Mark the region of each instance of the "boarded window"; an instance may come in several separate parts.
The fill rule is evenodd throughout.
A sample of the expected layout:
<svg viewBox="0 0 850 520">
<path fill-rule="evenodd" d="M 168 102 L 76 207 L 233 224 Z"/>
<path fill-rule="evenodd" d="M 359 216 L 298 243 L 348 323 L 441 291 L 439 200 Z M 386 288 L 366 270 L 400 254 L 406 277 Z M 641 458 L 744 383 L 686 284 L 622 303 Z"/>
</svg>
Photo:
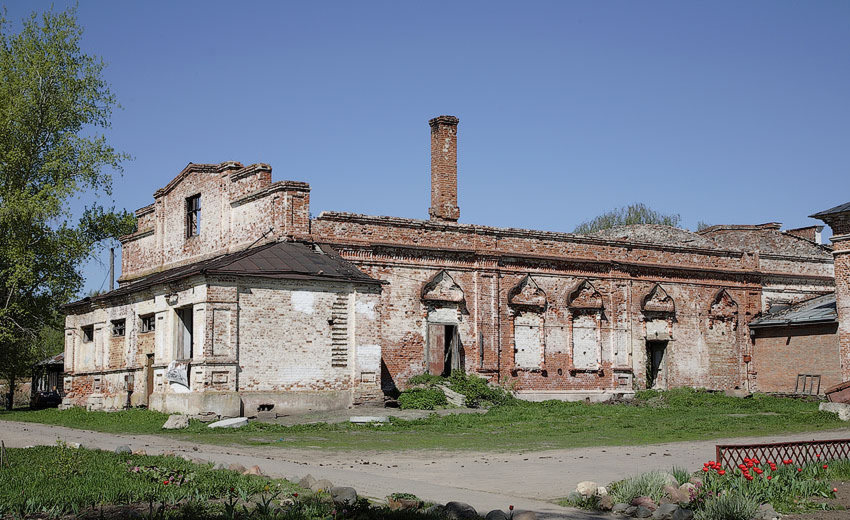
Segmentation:
<svg viewBox="0 0 850 520">
<path fill-rule="evenodd" d="M 199 235 L 200 229 L 201 195 L 199 194 L 186 198 L 186 236 L 191 237 Z"/>
<path fill-rule="evenodd" d="M 600 346 L 599 342 L 597 320 L 595 316 L 589 315 L 579 315 L 574 318 L 573 323 L 573 366 L 577 369 L 589 369 L 594 370 L 598 368 L 599 352 Z"/>
<path fill-rule="evenodd" d="M 140 332 L 143 333 L 151 332 L 155 331 L 156 322 L 154 314 L 149 314 L 140 317 Z"/>
<path fill-rule="evenodd" d="M 518 368 L 540 368 L 543 361 L 543 356 L 542 317 L 536 313 L 524 312 L 516 317 L 514 323 L 515 363 Z"/>
</svg>

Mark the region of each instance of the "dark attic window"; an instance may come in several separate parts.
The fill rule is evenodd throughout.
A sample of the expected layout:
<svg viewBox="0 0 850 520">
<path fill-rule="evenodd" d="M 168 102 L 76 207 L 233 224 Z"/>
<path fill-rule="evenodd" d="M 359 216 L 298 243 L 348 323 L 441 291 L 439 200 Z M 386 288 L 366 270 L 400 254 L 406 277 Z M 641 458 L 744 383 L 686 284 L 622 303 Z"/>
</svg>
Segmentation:
<svg viewBox="0 0 850 520">
<path fill-rule="evenodd" d="M 112 336 L 125 336 L 126 324 L 125 319 L 120 319 L 118 320 L 112 320 L 111 325 L 112 323 Z"/>
<path fill-rule="evenodd" d="M 93 340 L 94 330 L 93 325 L 90 325 L 81 327 L 82 334 L 82 338 L 83 342 L 92 342 Z"/>
<path fill-rule="evenodd" d="M 201 195 L 197 194 L 186 199 L 186 237 L 188 238 L 199 235 L 200 231 L 201 201 Z"/>
</svg>

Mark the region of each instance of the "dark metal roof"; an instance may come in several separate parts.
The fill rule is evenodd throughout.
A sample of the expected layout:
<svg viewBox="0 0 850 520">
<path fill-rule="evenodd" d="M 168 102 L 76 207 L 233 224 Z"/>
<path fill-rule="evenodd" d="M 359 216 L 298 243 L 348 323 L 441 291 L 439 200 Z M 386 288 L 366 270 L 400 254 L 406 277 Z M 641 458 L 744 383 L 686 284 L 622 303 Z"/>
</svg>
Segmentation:
<svg viewBox="0 0 850 520">
<path fill-rule="evenodd" d="M 825 216 L 839 213 L 850 212 L 850 202 L 844 204 L 825 210 L 824 210 L 809 216 L 812 218 L 820 218 L 821 216 Z"/>
<path fill-rule="evenodd" d="M 51 357 L 45 359 L 35 364 L 37 366 L 60 365 L 64 365 L 64 356 L 65 358 L 64 352 Z"/>
<path fill-rule="evenodd" d="M 835 293 L 830 293 L 792 306 L 773 313 L 769 312 L 761 317 L 756 319 L 749 324 L 750 328 L 783 326 L 790 325 L 801 325 L 819 323 L 830 323 L 837 322 L 836 301 Z"/>
<path fill-rule="evenodd" d="M 271 278 L 323 281 L 338 281 L 367 284 L 382 284 L 380 280 L 373 279 L 342 258 L 329 245 L 298 242 L 274 242 L 234 253 L 222 255 L 217 257 L 153 274 L 103 294 L 70 303 L 66 307 L 74 307 L 129 294 L 157 285 L 174 282 L 196 275 L 214 274 Z"/>
</svg>

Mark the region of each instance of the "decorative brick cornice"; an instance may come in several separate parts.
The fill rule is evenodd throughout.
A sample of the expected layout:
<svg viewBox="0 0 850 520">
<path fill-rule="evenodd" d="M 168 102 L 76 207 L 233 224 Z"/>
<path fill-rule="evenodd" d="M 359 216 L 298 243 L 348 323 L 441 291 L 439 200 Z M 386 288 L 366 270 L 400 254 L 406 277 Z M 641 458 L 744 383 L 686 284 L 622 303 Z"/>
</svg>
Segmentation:
<svg viewBox="0 0 850 520">
<path fill-rule="evenodd" d="M 122 244 L 128 243 L 148 236 L 152 236 L 155 232 L 154 228 L 148 228 L 150 229 L 140 230 L 130 234 L 119 237 L 119 242 Z"/>
<path fill-rule="evenodd" d="M 270 165 L 263 163 L 256 163 L 232 172 L 229 177 L 232 182 L 262 172 L 267 172 L 271 173 L 272 169 Z"/>
<path fill-rule="evenodd" d="M 278 181 L 258 190 L 250 193 L 230 203 L 233 208 L 265 197 L 274 193 L 282 191 L 290 191 L 304 193 L 310 193 L 310 184 L 298 181 Z"/>
<path fill-rule="evenodd" d="M 154 212 L 155 208 L 155 203 L 154 205 L 153 203 L 136 210 L 134 214 L 138 218 L 143 216 Z"/>
<path fill-rule="evenodd" d="M 227 171 L 244 169 L 244 167 L 241 163 L 234 161 L 227 161 L 217 164 L 198 164 L 190 163 L 173 179 L 164 187 L 159 189 L 154 192 L 154 198 L 162 197 L 171 191 L 186 177 L 190 174 L 195 172 L 206 173 L 214 173 L 219 174 Z"/>
</svg>

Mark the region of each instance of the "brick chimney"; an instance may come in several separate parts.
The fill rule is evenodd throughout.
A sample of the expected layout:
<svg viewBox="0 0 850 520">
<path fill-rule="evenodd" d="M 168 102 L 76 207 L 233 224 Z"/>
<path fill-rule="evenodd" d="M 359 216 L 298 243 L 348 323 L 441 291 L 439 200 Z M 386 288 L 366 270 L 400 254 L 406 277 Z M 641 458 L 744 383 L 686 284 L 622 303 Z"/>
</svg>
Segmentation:
<svg viewBox="0 0 850 520">
<path fill-rule="evenodd" d="M 456 222 L 459 217 L 459 208 L 457 204 L 457 127 L 459 119 L 453 116 L 442 115 L 428 121 L 431 128 L 431 206 L 429 210 L 430 219 L 435 221 Z"/>
</svg>

